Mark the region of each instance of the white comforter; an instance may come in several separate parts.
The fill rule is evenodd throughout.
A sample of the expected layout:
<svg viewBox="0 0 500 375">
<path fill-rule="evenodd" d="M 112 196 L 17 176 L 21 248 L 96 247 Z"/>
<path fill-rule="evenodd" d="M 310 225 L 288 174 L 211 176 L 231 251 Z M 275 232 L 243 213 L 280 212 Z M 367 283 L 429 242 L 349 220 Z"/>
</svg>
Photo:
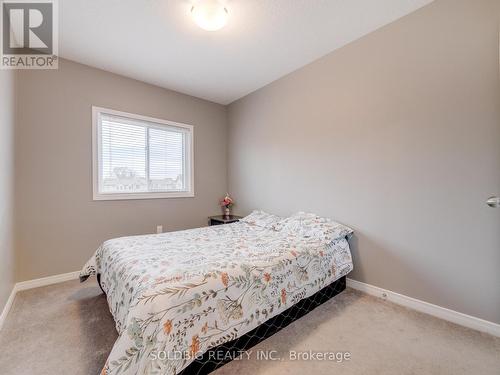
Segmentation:
<svg viewBox="0 0 500 375">
<path fill-rule="evenodd" d="M 103 370 L 104 374 L 175 374 L 182 370 L 198 355 L 213 347 L 242 335 L 350 272 L 353 268 L 349 246 L 345 238 L 339 238 L 328 245 L 268 229 L 241 222 L 233 224 L 160 234 L 119 238 L 107 241 L 99 248 L 83 269 L 81 275 L 82 280 L 96 272 L 101 274 L 101 280 L 119 335 Z"/>
</svg>

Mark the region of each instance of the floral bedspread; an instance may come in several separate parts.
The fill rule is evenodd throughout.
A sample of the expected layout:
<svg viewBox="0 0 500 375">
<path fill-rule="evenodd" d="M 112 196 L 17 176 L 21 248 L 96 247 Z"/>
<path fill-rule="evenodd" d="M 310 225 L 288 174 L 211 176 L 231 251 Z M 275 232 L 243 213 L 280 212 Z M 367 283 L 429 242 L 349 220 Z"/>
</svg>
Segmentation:
<svg viewBox="0 0 500 375">
<path fill-rule="evenodd" d="M 195 357 L 220 344 L 235 339 L 350 272 L 353 268 L 349 246 L 345 238 L 339 238 L 328 245 L 265 228 L 240 222 L 231 224 L 160 234 L 118 238 L 104 242 L 82 270 L 81 281 L 96 273 L 101 274 L 101 285 L 106 293 L 110 310 L 115 320 L 119 336 L 103 369 L 103 374 L 176 374 L 188 365 Z"/>
</svg>

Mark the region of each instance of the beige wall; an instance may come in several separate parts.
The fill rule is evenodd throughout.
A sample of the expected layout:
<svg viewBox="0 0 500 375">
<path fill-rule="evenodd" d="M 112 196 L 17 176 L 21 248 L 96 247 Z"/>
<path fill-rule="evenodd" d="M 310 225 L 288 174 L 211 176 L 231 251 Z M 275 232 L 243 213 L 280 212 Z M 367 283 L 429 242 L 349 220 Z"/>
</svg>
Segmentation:
<svg viewBox="0 0 500 375">
<path fill-rule="evenodd" d="M 349 45 L 267 86 L 229 106 L 229 189 L 238 202 L 238 211 L 244 214 L 257 207 L 285 215 L 300 210 L 313 211 L 351 225 L 356 231 L 353 247 L 355 270 L 351 276 L 355 279 L 492 321 L 500 323 L 500 211 L 485 206 L 487 196 L 500 193 L 500 113 L 498 0 L 438 0 L 432 4 Z"/>
<path fill-rule="evenodd" d="M 14 153 L 13 145 L 14 139 L 15 101 L 15 77 L 13 71 L 0 71 L 0 314 L 12 290 L 15 279 L 14 268 L 15 257 L 14 255 L 13 232 L 13 213 Z"/>
<path fill-rule="evenodd" d="M 18 93 L 20 99 L 15 145 L 16 163 L 16 234 L 18 258 L 17 279 L 24 280 L 79 270 L 103 240 L 114 237 L 155 232 L 157 224 L 163 224 L 165 232 L 206 225 L 208 215 L 219 213 L 218 199 L 226 190 L 226 114 L 225 107 L 75 63 L 63 60 L 56 71 L 24 71 L 19 74 Z M 115 109 L 194 125 L 195 181 L 195 198 L 112 201 L 92 201 L 91 154 L 91 105 Z"/>
</svg>

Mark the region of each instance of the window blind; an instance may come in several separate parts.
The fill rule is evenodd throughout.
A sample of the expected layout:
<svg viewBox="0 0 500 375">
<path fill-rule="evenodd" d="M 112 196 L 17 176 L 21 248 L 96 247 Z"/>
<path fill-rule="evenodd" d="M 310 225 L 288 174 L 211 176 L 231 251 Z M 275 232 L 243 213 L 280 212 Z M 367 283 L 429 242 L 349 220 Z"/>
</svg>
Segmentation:
<svg viewBox="0 0 500 375">
<path fill-rule="evenodd" d="M 98 190 L 98 194 L 120 194 L 174 192 L 185 192 L 190 190 L 188 158 L 188 142 L 190 138 L 189 129 L 102 113 L 100 113 L 98 123 Z"/>
</svg>

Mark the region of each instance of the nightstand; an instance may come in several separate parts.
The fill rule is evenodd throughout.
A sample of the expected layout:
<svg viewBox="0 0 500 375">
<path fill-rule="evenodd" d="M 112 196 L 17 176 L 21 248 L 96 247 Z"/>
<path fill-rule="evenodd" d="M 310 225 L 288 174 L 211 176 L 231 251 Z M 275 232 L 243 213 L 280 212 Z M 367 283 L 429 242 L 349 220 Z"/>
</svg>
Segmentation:
<svg viewBox="0 0 500 375">
<path fill-rule="evenodd" d="M 210 216 L 208 219 L 208 223 L 210 226 L 226 224 L 237 222 L 242 218 L 241 216 L 233 215 L 226 216 L 224 215 L 220 215 L 216 216 Z"/>
</svg>

